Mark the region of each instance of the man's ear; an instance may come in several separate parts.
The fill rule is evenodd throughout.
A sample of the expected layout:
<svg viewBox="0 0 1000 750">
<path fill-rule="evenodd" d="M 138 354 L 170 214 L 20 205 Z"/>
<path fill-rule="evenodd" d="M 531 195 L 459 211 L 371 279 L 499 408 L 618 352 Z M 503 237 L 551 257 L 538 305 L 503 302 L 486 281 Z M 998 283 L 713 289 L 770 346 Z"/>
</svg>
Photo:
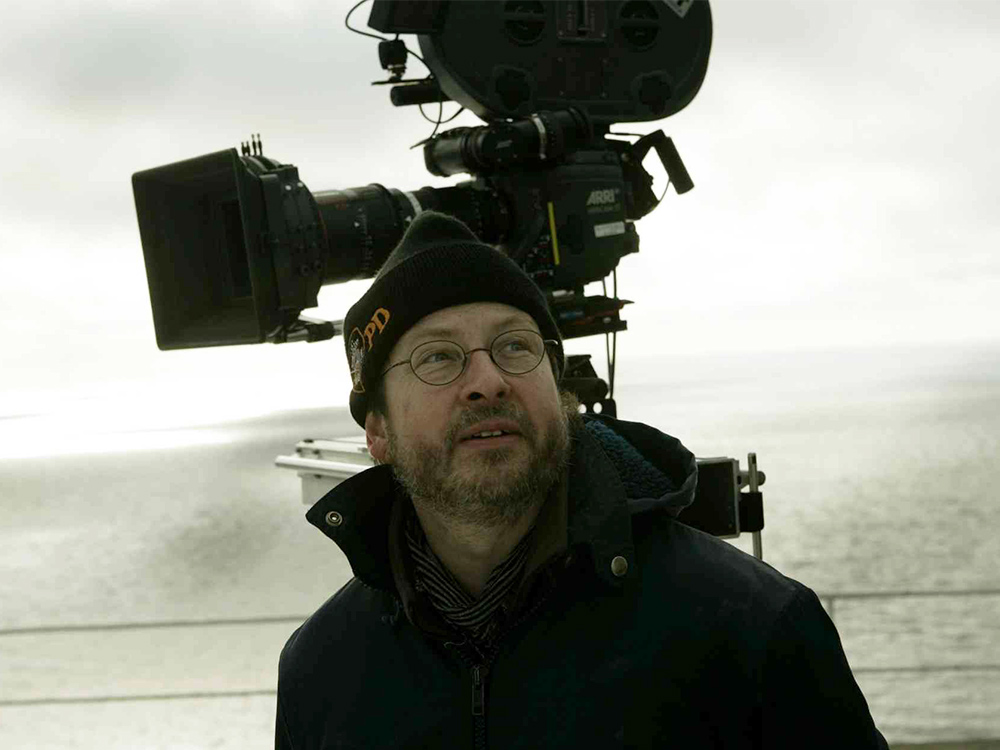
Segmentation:
<svg viewBox="0 0 1000 750">
<path fill-rule="evenodd" d="M 379 463 L 385 463 L 387 458 L 388 450 L 388 439 L 386 429 L 386 421 L 384 415 L 378 415 L 370 412 L 366 415 L 365 424 L 366 437 L 368 450 L 371 456 Z"/>
</svg>

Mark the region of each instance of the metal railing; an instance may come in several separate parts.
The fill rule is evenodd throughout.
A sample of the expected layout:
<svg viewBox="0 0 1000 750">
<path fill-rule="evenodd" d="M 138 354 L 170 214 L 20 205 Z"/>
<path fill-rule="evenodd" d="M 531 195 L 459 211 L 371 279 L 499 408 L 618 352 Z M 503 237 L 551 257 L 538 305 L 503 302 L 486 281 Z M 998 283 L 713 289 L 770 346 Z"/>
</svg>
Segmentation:
<svg viewBox="0 0 1000 750">
<path fill-rule="evenodd" d="M 1000 597 L 1000 589 L 990 589 L 925 590 L 879 591 L 865 591 L 826 593 L 816 592 L 817 596 L 824 605 L 832 621 L 836 624 L 837 602 L 849 600 L 883 600 L 899 598 L 910 598 L 947 597 L 964 598 L 994 596 Z M 989 664 L 963 665 L 922 665 L 910 667 L 859 667 L 851 670 L 855 672 L 923 672 L 927 673 L 940 672 L 973 671 L 1000 671 L 1000 662 Z"/>
</svg>

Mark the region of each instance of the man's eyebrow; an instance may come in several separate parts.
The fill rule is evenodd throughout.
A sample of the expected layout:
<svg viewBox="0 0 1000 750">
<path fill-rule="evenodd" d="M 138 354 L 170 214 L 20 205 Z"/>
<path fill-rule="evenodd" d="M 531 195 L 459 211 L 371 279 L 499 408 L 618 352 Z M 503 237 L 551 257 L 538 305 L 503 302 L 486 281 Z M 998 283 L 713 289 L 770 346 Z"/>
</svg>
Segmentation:
<svg viewBox="0 0 1000 750">
<path fill-rule="evenodd" d="M 425 340 L 439 338 L 437 337 L 447 338 L 455 336 L 456 332 L 453 327 L 445 326 L 437 326 L 423 329 L 414 333 L 413 339 L 421 339 Z M 507 329 L 507 327 L 515 324 L 524 328 L 534 330 L 535 327 L 521 316 L 513 314 L 494 323 L 490 328 L 491 331 L 498 331 Z"/>
</svg>

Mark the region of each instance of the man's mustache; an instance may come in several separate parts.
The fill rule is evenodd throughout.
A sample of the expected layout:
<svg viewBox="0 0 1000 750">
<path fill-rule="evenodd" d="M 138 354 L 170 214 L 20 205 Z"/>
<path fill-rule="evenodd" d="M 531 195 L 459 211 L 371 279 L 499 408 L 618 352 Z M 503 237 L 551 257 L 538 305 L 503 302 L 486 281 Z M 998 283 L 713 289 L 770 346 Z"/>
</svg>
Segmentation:
<svg viewBox="0 0 1000 750">
<path fill-rule="evenodd" d="M 532 443 L 534 438 L 534 430 L 529 420 L 524 419 L 523 415 L 515 408 L 511 409 L 505 408 L 489 408 L 491 409 L 465 412 L 459 419 L 458 423 L 449 431 L 448 439 L 449 447 L 454 447 L 457 437 L 461 432 L 481 422 L 496 419 L 504 419 L 516 422 L 522 435 Z"/>
</svg>

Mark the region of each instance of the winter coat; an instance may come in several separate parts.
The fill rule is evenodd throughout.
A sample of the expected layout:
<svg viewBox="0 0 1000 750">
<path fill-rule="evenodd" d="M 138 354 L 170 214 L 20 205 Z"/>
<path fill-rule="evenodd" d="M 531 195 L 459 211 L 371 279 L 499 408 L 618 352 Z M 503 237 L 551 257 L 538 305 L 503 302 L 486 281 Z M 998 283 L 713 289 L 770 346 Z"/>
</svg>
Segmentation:
<svg viewBox="0 0 1000 750">
<path fill-rule="evenodd" d="M 573 428 L 571 465 L 538 514 L 533 549 L 495 651 L 483 654 L 442 620 L 422 592 L 416 592 L 400 528 L 407 497 L 388 466 L 373 467 L 339 484 L 308 511 L 307 519 L 342 548 L 355 575 L 292 634 L 280 655 L 275 747 L 284 750 L 348 748 L 567 748 L 727 748 L 888 749 L 847 663 L 836 628 L 811 589 L 725 542 L 677 521 L 677 514 L 693 500 L 697 478 L 695 457 L 675 439 L 647 425 L 590 415 Z"/>
</svg>

